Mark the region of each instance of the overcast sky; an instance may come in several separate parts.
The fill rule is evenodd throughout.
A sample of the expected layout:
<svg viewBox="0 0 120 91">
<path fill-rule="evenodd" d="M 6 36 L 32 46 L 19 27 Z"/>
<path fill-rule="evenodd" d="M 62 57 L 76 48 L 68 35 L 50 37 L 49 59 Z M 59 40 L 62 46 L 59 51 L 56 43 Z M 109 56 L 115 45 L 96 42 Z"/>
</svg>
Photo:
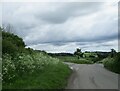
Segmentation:
<svg viewBox="0 0 120 91">
<path fill-rule="evenodd" d="M 103 2 L 61 2 L 43 2 L 35 3 L 31 2 L 23 3 L 11 3 L 5 2 L 7 3 L 2 3 L 2 24 L 10 24 L 13 28 L 13 32 L 23 38 L 23 39 L 27 46 L 39 50 L 44 50 L 48 52 L 74 52 L 76 48 L 81 48 L 84 52 L 85 50 L 90 51 L 110 51 L 111 48 L 118 50 L 118 7 L 117 3 L 113 3 L 111 2 L 107 3 Z"/>
</svg>

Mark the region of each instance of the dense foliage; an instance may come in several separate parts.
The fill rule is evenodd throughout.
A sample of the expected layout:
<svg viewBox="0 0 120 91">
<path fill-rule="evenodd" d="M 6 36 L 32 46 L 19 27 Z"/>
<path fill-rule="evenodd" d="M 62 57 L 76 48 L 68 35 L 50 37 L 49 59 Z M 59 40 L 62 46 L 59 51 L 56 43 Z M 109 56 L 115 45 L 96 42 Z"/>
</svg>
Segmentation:
<svg viewBox="0 0 120 91">
<path fill-rule="evenodd" d="M 50 89 L 54 88 L 55 89 L 60 88 L 64 88 L 66 84 L 67 80 L 68 75 L 69 77 L 70 71 L 70 70 L 68 66 L 59 61 L 59 59 L 53 58 L 47 55 L 45 52 L 41 51 L 34 50 L 30 48 L 25 48 L 25 45 L 21 37 L 20 39 L 17 35 L 11 34 L 7 32 L 2 31 L 2 36 L 3 38 L 2 43 L 3 41 L 2 48 L 3 48 L 2 53 L 3 51 L 2 60 L 2 65 L 3 83 L 3 89 L 9 88 L 9 89 L 13 88 L 18 89 L 22 89 L 26 88 L 33 89 Z"/>
<path fill-rule="evenodd" d="M 104 64 L 104 66 L 108 69 L 112 71 L 120 74 L 120 51 L 118 54 L 117 52 L 115 56 L 111 58 L 112 57 L 109 57 L 103 60 Z"/>
<path fill-rule="evenodd" d="M 7 53 L 11 55 L 15 55 L 17 53 L 15 52 L 20 52 L 20 49 L 24 49 L 25 45 L 25 44 L 22 39 L 23 38 L 19 38 L 17 35 L 11 34 L 7 32 L 2 31 L 2 46 L 3 44 L 2 48 L 2 52 L 3 54 Z"/>
</svg>

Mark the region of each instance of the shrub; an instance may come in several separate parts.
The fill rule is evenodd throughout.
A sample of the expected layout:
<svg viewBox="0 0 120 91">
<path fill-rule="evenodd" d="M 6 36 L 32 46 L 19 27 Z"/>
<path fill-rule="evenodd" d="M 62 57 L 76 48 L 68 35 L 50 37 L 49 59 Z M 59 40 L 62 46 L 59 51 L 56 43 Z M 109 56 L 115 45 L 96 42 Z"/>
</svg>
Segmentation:
<svg viewBox="0 0 120 91">
<path fill-rule="evenodd" d="M 9 41 L 5 39 L 3 39 L 2 44 L 2 53 L 5 54 L 5 53 L 13 55 L 17 53 L 18 52 L 18 48 L 13 44 Z"/>
<path fill-rule="evenodd" d="M 13 59 L 13 57 L 18 53 L 20 52 L 24 52 L 27 50 L 23 47 L 25 47 L 25 45 L 21 37 L 20 39 L 17 35 L 11 34 L 7 32 L 2 31 L 2 53 L 5 54 L 6 53 L 11 55 Z"/>
<path fill-rule="evenodd" d="M 24 43 L 22 38 L 20 38 L 16 35 L 3 31 L 2 32 L 2 39 L 5 39 L 11 42 L 12 42 L 12 44 L 16 45 L 18 47 L 25 47 L 25 43 Z"/>
<path fill-rule="evenodd" d="M 105 67 L 110 70 L 117 73 L 120 73 L 120 53 L 117 53 L 116 56 L 115 56 L 112 58 L 109 57 L 103 60 L 104 66 Z"/>
</svg>

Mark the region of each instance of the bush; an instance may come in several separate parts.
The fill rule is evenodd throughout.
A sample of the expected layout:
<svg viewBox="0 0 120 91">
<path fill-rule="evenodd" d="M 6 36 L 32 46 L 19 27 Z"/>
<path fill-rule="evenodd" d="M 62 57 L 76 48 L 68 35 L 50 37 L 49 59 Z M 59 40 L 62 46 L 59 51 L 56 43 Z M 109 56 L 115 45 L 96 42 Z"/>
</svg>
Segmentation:
<svg viewBox="0 0 120 91">
<path fill-rule="evenodd" d="M 115 57 L 114 58 L 114 68 L 115 72 L 120 73 L 120 53 L 117 53 Z"/>
<path fill-rule="evenodd" d="M 11 34 L 7 32 L 2 31 L 2 53 L 5 54 L 5 53 L 9 54 L 13 57 L 17 54 L 16 53 L 20 52 L 25 49 L 25 47 L 24 49 L 25 45 L 21 37 L 20 39 L 17 35 Z M 12 55 L 13 55 L 14 56 L 12 56 Z"/>
<path fill-rule="evenodd" d="M 13 44 L 11 44 L 13 43 L 5 39 L 3 39 L 2 44 L 2 53 L 5 54 L 5 53 L 13 55 L 17 53 L 18 52 L 18 48 Z"/>
<path fill-rule="evenodd" d="M 11 56 L 7 54 L 5 54 L 4 56 L 3 54 L 2 65 L 2 71 L 3 79 L 3 83 L 5 83 L 12 82 L 15 78 L 15 72 L 16 68 L 15 65 L 11 59 Z"/>
<path fill-rule="evenodd" d="M 22 38 L 20 38 L 16 35 L 3 31 L 2 32 L 2 39 L 6 39 L 7 41 L 11 41 L 10 42 L 18 47 L 25 47 L 25 43 L 24 43 Z"/>
<path fill-rule="evenodd" d="M 112 71 L 120 74 L 120 53 L 117 53 L 116 56 L 115 56 L 112 58 L 109 57 L 103 60 L 104 66 L 106 68 Z"/>
</svg>

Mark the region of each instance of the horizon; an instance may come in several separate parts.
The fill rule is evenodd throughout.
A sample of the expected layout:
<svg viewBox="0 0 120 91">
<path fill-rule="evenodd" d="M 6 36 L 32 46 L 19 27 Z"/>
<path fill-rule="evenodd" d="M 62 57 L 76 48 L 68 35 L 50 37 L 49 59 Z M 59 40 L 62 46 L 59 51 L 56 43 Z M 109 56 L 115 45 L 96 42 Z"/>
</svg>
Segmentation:
<svg viewBox="0 0 120 91">
<path fill-rule="evenodd" d="M 106 51 L 100 50 L 102 51 L 98 50 L 91 51 L 89 50 L 84 50 L 84 52 L 81 48 L 81 52 L 83 53 L 88 52 L 111 52 L 111 49 L 107 51 Z M 72 52 L 48 52 L 44 50 L 39 50 L 31 48 L 34 50 L 40 51 L 44 51 L 48 53 L 54 53 L 52 54 L 57 53 L 59 54 L 60 53 L 66 53 L 75 54 L 73 53 L 77 50 L 75 50 Z M 114 51 L 118 52 L 118 50 L 116 50 Z M 27 47 L 25 48 L 29 48 L 31 47 Z M 78 49 L 77 47 L 76 49 Z M 112 49 L 113 49 L 113 48 L 112 47 Z"/>
</svg>

